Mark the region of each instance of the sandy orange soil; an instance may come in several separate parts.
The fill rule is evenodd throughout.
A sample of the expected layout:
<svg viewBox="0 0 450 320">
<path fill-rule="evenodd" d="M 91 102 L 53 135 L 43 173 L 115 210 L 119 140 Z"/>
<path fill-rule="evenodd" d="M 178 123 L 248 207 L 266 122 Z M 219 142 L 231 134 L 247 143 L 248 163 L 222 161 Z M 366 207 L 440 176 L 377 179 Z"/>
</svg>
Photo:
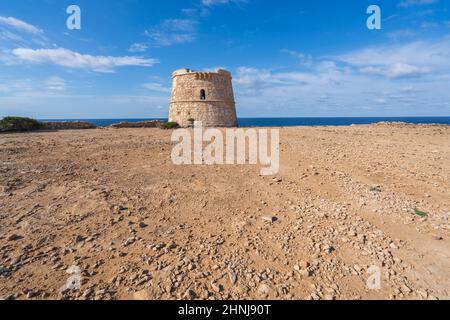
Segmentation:
<svg viewBox="0 0 450 320">
<path fill-rule="evenodd" d="M 170 131 L 155 129 L 107 129 L 11 134 L 0 135 L 0 297 L 6 299 L 327 299 L 450 299 L 450 126 L 385 124 L 365 126 L 280 128 L 281 157 L 279 175 L 267 177 L 261 176 L 257 166 L 174 166 L 171 161 Z M 72 290 L 65 287 L 73 266 L 81 269 L 81 288 Z M 381 269 L 380 289 L 369 289 L 366 284 L 372 265 Z M 278 218 L 274 223 L 263 220 L 267 216 Z M 427 213 L 426 217 L 417 216 L 415 209 Z"/>
</svg>

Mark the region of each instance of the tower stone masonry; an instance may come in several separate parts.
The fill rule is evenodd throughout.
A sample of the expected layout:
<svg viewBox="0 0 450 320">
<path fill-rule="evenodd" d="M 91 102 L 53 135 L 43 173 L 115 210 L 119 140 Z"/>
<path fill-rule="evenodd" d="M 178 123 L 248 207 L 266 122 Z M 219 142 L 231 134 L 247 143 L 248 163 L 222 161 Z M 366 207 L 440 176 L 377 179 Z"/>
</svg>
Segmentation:
<svg viewBox="0 0 450 320">
<path fill-rule="evenodd" d="M 203 127 L 235 127 L 238 125 L 237 120 L 236 109 L 232 84 L 232 77 L 230 72 L 220 69 L 214 72 L 199 72 L 186 69 L 181 69 L 174 72 L 172 77 L 173 81 L 170 105 L 169 122 L 177 122 L 180 126 L 185 127 L 192 125 L 194 121 L 202 121 Z"/>
</svg>

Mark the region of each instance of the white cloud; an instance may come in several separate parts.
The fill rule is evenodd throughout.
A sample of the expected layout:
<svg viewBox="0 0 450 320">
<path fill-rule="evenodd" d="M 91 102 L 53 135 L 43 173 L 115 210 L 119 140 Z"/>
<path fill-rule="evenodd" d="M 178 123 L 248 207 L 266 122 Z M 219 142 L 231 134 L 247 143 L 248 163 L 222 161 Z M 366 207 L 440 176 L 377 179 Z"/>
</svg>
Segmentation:
<svg viewBox="0 0 450 320">
<path fill-rule="evenodd" d="M 34 83 L 29 79 L 23 78 L 25 79 L 4 79 L 6 80 L 1 79 L 0 82 L 0 92 L 5 93 L 11 94 L 12 93 L 21 92 L 21 93 L 29 91 L 33 89 L 33 85 Z"/>
<path fill-rule="evenodd" d="M 192 42 L 196 40 L 198 31 L 198 26 L 201 22 L 201 18 L 208 15 L 212 6 L 217 5 L 225 5 L 234 2 L 245 2 L 248 0 L 202 0 L 201 4 L 194 8 L 188 8 L 180 10 L 186 18 L 165 19 L 160 24 L 145 31 L 145 35 L 150 38 L 150 46 L 161 46 L 163 47 Z"/>
<path fill-rule="evenodd" d="M 438 0 L 404 0 L 400 2 L 398 6 L 403 8 L 407 8 L 412 6 L 425 5 L 433 4 L 438 2 Z"/>
<path fill-rule="evenodd" d="M 299 61 L 300 65 L 303 65 L 307 67 L 311 67 L 313 62 L 311 55 L 304 54 L 304 53 L 292 50 L 284 49 L 280 52 L 288 54 L 294 57 Z"/>
<path fill-rule="evenodd" d="M 153 91 L 165 93 L 170 93 L 171 91 L 171 89 L 164 86 L 158 83 L 146 83 L 142 86 L 145 88 L 151 91 Z"/>
<path fill-rule="evenodd" d="M 272 74 L 269 70 L 259 69 L 251 67 L 239 67 L 236 74 L 234 79 L 234 83 L 240 86 L 248 91 L 251 91 L 251 93 L 260 91 L 266 88 L 270 85 L 272 78 L 271 79 Z"/>
<path fill-rule="evenodd" d="M 162 26 L 165 28 L 170 29 L 174 31 L 181 32 L 193 32 L 196 30 L 197 26 L 197 21 L 196 21 L 192 19 L 168 19 L 163 21 Z"/>
<path fill-rule="evenodd" d="M 44 46 L 48 46 L 49 42 L 43 30 L 39 29 L 39 28 L 28 23 L 13 17 L 6 17 L 0 16 L 0 40 L 5 40 L 5 43 L 11 47 L 26 47 L 34 45 Z"/>
<path fill-rule="evenodd" d="M 342 66 L 333 68 L 331 64 L 327 64 L 327 69 L 316 65 L 308 72 L 293 71 L 283 72 L 247 67 L 242 67 L 237 70 L 234 82 L 237 102 L 240 116 L 254 116 L 254 111 L 258 110 L 268 116 L 288 117 L 293 116 L 391 116 L 414 115 L 447 115 L 450 111 L 448 81 L 435 78 L 424 80 L 417 78 L 406 78 L 406 74 L 410 75 L 414 70 L 402 65 L 390 70 L 388 75 L 380 77 L 371 73 L 364 73 Z"/>
<path fill-rule="evenodd" d="M 13 17 L 8 17 L 0 16 L 0 24 L 2 24 L 11 27 L 20 31 L 21 31 L 37 35 L 43 33 L 43 31 L 38 28 L 37 27 L 23 21 L 15 18 Z"/>
<path fill-rule="evenodd" d="M 202 4 L 206 6 L 209 6 L 221 4 L 227 4 L 233 1 L 231 0 L 202 0 Z"/>
<path fill-rule="evenodd" d="M 421 28 L 426 29 L 430 29 L 439 27 L 439 23 L 429 21 L 425 21 L 420 24 L 420 25 Z"/>
<path fill-rule="evenodd" d="M 24 40 L 20 35 L 13 32 L 11 32 L 7 30 L 0 30 L 0 39 L 9 41 L 18 42 L 23 42 Z"/>
<path fill-rule="evenodd" d="M 186 43 L 194 41 L 196 37 L 198 21 L 190 18 L 188 19 L 166 19 L 158 26 L 145 31 L 145 34 L 149 37 L 152 44 L 158 46 L 169 46 L 177 44 Z"/>
<path fill-rule="evenodd" d="M 401 63 L 397 63 L 386 67 L 375 67 L 371 66 L 362 68 L 360 70 L 361 72 L 369 74 L 375 74 L 384 76 L 395 79 L 404 78 L 408 78 L 417 77 L 431 73 L 433 71 L 431 68 L 423 67 L 419 67 Z"/>
<path fill-rule="evenodd" d="M 266 69 L 260 69 L 249 67 L 241 67 L 237 69 L 237 73 L 235 79 L 235 83 L 240 86 L 253 90 L 261 90 L 273 87 L 296 87 L 296 88 L 314 85 L 332 86 L 337 85 L 345 78 L 346 70 L 344 69 L 338 69 L 336 65 L 333 61 L 323 61 L 314 65 L 313 70 L 306 72 L 298 71 L 276 72 Z"/>
<path fill-rule="evenodd" d="M 65 91 L 66 89 L 66 82 L 63 78 L 56 76 L 52 76 L 45 81 L 46 88 L 51 91 Z"/>
<path fill-rule="evenodd" d="M 108 56 L 96 56 L 78 53 L 64 48 L 52 49 L 37 49 L 19 48 L 12 51 L 12 52 L 15 57 L 20 60 L 32 63 L 48 63 L 69 68 L 82 69 L 98 72 L 113 72 L 115 68 L 119 67 L 132 66 L 150 67 L 159 62 L 154 59 L 146 59 L 141 57 L 127 56 L 118 57 Z"/>
<path fill-rule="evenodd" d="M 402 29 L 394 31 L 387 33 L 388 37 L 394 40 L 396 40 L 406 38 L 414 38 L 412 37 L 416 36 L 416 32 L 410 29 Z"/>
<path fill-rule="evenodd" d="M 132 45 L 131 45 L 129 49 L 130 52 L 145 52 L 148 48 L 148 46 L 146 44 L 142 43 L 136 43 Z"/>
<path fill-rule="evenodd" d="M 437 72 L 450 72 L 450 43 L 448 38 L 444 38 L 436 41 L 417 41 L 404 44 L 395 44 L 375 46 L 359 50 L 335 57 L 334 59 L 356 67 L 365 72 L 369 72 L 381 74 L 392 77 L 398 77 L 410 75 L 421 75 L 429 73 L 433 70 Z"/>
<path fill-rule="evenodd" d="M 167 96 L 139 95 L 129 95 L 125 94 L 109 95 L 104 96 L 100 95 L 96 95 L 70 94 L 62 92 L 29 91 L 25 92 L 21 91 L 13 95 L 0 95 L 0 117 L 9 115 L 26 116 L 41 119 L 74 119 L 116 118 L 151 118 L 156 117 L 163 118 L 167 117 Z M 0 80 L 0 88 L 3 87 Z"/>
<path fill-rule="evenodd" d="M 389 44 L 364 48 L 333 57 L 326 57 L 326 60 L 316 58 L 306 71 L 295 69 L 288 71 L 255 68 L 250 66 L 241 67 L 236 70 L 234 81 L 237 101 L 240 106 L 240 116 L 252 116 L 255 110 L 263 109 L 265 115 L 278 116 L 388 116 L 415 115 L 448 115 L 450 111 L 450 92 L 447 85 L 450 80 L 450 43 L 447 38 L 430 41 L 419 41 L 403 44 Z"/>
<path fill-rule="evenodd" d="M 202 0 L 202 4 L 203 6 L 208 7 L 216 5 L 226 5 L 232 3 L 245 2 L 249 0 Z"/>
<path fill-rule="evenodd" d="M 66 81 L 62 77 L 56 76 L 52 76 L 47 78 L 42 79 L 36 78 L 10 79 L 8 78 L 4 79 L 0 79 L 0 92 L 4 94 L 4 97 L 34 97 L 38 96 L 45 97 L 59 95 L 65 92 L 67 87 Z M 34 101 L 29 101 L 32 103 Z"/>
</svg>

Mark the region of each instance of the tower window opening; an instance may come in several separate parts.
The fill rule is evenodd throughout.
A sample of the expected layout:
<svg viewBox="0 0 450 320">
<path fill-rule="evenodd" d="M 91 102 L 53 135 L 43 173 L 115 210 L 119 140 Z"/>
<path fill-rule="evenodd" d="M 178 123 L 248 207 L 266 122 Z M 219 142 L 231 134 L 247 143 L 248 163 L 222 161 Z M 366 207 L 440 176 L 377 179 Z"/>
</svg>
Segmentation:
<svg viewBox="0 0 450 320">
<path fill-rule="evenodd" d="M 206 92 L 203 88 L 200 92 L 200 100 L 206 100 Z"/>
</svg>

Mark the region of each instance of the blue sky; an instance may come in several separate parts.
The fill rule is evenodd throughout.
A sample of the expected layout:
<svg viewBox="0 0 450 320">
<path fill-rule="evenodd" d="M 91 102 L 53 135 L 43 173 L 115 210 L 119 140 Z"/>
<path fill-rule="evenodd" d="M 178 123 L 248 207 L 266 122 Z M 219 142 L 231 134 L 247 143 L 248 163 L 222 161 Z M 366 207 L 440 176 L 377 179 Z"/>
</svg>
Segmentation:
<svg viewBox="0 0 450 320">
<path fill-rule="evenodd" d="M 178 1 L 122 0 L 72 0 L 9 0 L 0 2 L 0 116 L 19 115 L 43 118 L 145 118 L 167 117 L 172 71 L 186 67 L 197 70 L 211 70 L 220 67 L 230 70 L 233 75 L 239 117 L 367 116 L 450 116 L 450 2 L 445 0 L 352 0 L 338 1 L 200 0 Z M 378 4 L 382 11 L 382 30 L 370 30 L 366 27 L 367 7 L 372 4 Z M 71 3 L 81 7 L 82 30 L 68 30 L 66 9 Z"/>
</svg>

